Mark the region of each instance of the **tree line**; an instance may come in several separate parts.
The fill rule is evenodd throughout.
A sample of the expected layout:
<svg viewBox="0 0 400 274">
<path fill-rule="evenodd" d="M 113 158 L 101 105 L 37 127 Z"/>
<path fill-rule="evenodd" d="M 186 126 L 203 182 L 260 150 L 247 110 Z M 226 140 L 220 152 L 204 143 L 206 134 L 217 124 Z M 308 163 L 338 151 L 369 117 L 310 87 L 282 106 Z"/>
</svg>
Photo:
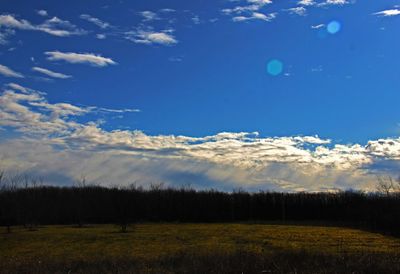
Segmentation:
<svg viewBox="0 0 400 274">
<path fill-rule="evenodd" d="M 128 225 L 137 222 L 261 222 L 265 221 L 294 222 L 310 221 L 347 224 L 361 226 L 371 229 L 382 230 L 394 233 L 400 232 L 400 193 L 393 191 L 369 193 L 355 191 L 348 191 L 333 193 L 281 193 L 262 191 L 252 193 L 239 190 L 227 193 L 215 190 L 195 190 L 189 187 L 184 187 L 179 189 L 153 185 L 148 189 L 134 186 L 124 187 L 106 187 L 86 185 L 85 180 L 81 180 L 80 184 L 70 187 L 43 186 L 42 180 L 37 179 L 33 180 L 23 176 L 4 183 L 4 174 L 0 173 L 0 225 L 5 227 L 9 233 L 13 225 L 22 225 L 30 229 L 36 229 L 39 225 L 56 224 L 74 224 L 78 226 L 95 223 L 99 224 L 112 223 L 118 224 L 122 231 L 126 231 Z M 382 186 L 386 179 L 379 182 Z"/>
</svg>

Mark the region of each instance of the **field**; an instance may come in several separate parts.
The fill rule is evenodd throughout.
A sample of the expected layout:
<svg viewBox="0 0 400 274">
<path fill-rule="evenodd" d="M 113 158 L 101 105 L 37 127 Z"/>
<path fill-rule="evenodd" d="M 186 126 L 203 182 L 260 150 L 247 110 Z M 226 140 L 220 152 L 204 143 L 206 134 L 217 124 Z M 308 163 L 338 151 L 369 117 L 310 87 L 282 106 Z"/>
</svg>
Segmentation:
<svg viewBox="0 0 400 274">
<path fill-rule="evenodd" d="M 0 233 L 0 265 L 3 271 L 24 273 L 50 273 L 57 270 L 61 273 L 88 273 L 91 266 L 101 267 L 92 273 L 103 272 L 117 273 L 113 271 L 124 267 L 138 272 L 151 273 L 174 271 L 179 267 L 184 273 L 193 267 L 200 268 L 200 265 L 186 265 L 195 261 L 203 266 L 208 261 L 218 258 L 220 262 L 235 260 L 250 260 L 252 265 L 257 263 L 261 264 L 260 257 L 267 257 L 279 261 L 286 256 L 295 256 L 306 257 L 306 261 L 317 256 L 319 260 L 356 260 L 367 260 L 373 265 L 375 259 L 390 260 L 390 264 L 398 263 L 400 247 L 400 239 L 355 229 L 335 227 L 288 225 L 234 224 L 137 224 L 130 227 L 128 233 L 120 233 L 118 227 L 111 225 L 92 225 L 82 228 L 70 226 L 54 226 L 40 227 L 35 231 L 30 231 L 21 227 L 14 228 L 11 234 Z M 277 265 L 274 270 L 280 269 Z"/>
</svg>

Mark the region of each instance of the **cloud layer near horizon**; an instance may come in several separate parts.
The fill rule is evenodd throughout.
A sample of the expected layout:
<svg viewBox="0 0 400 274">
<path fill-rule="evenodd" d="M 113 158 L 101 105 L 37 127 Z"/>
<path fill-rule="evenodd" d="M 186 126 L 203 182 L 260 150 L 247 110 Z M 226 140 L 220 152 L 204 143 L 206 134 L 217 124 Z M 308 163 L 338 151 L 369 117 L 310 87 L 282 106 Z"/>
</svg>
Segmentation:
<svg viewBox="0 0 400 274">
<path fill-rule="evenodd" d="M 79 117 L 91 113 L 107 112 L 112 113 L 137 112 L 135 109 L 115 110 L 93 106 L 85 107 L 64 103 L 49 103 L 46 98 L 46 94 L 12 83 L 6 86 L 0 96 L 0 126 L 12 130 L 12 138 L 4 138 L 0 145 L 1 169 L 26 172 L 42 176 L 54 184 L 70 184 L 77 178 L 85 175 L 90 182 L 108 185 L 112 184 L 125 185 L 135 182 L 142 185 L 163 182 L 169 185 L 181 186 L 189 184 L 197 188 L 215 188 L 227 190 L 238 187 L 250 190 L 264 189 L 283 191 L 325 191 L 350 188 L 366 190 L 374 190 L 375 174 L 382 172 L 395 172 L 400 158 L 400 138 L 384 139 L 369 141 L 366 145 L 354 144 L 334 144 L 331 140 L 322 139 L 317 136 L 262 137 L 256 132 L 250 133 L 244 132 L 238 133 L 222 132 L 212 136 L 196 137 L 165 135 L 150 136 L 140 131 L 117 130 L 109 131 L 102 129 L 101 123 L 91 122 L 79 122 Z"/>
</svg>

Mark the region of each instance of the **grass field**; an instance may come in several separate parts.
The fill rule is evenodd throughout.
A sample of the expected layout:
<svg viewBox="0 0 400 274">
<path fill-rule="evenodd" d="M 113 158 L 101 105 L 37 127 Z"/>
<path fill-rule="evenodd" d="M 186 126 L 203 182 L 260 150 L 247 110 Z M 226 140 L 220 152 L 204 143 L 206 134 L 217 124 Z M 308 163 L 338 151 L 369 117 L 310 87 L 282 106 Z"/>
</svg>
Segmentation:
<svg viewBox="0 0 400 274">
<path fill-rule="evenodd" d="M 111 225 L 93 225 L 82 228 L 67 226 L 54 226 L 40 227 L 35 231 L 29 231 L 23 228 L 14 228 L 12 234 L 0 233 L 0 266 L 4 269 L 9 268 L 11 272 L 19 266 L 29 267 L 34 264 L 40 270 L 40 265 L 51 263 L 73 264 L 75 262 L 93 262 L 127 260 L 146 262 L 154 262 L 180 254 L 195 254 L 201 256 L 207 256 L 214 254 L 236 254 L 240 252 L 248 254 L 267 256 L 275 253 L 294 252 L 298 254 L 304 252 L 326 256 L 389 256 L 398 258 L 400 250 L 400 239 L 369 232 L 354 229 L 333 227 L 285 225 L 236 224 L 138 224 L 131 227 L 128 233 L 118 233 L 118 227 Z"/>
</svg>

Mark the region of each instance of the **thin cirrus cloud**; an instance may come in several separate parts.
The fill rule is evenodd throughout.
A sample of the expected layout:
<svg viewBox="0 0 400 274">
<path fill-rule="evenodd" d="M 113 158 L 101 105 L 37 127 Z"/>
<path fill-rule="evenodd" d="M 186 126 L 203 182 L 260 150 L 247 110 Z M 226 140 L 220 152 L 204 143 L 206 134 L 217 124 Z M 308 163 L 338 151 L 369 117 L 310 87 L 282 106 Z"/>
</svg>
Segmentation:
<svg viewBox="0 0 400 274">
<path fill-rule="evenodd" d="M 22 74 L 15 71 L 4 65 L 1 65 L 0 63 L 0 74 L 1 74 L 6 77 L 23 78 L 25 77 Z"/>
<path fill-rule="evenodd" d="M 56 72 L 43 68 L 37 67 L 33 67 L 32 70 L 46 75 L 53 78 L 63 79 L 67 79 L 73 77 L 70 75 L 68 75 Z"/>
<path fill-rule="evenodd" d="M 232 20 L 235 22 L 242 22 L 250 20 L 257 20 L 270 21 L 276 17 L 276 13 L 271 13 L 267 15 L 259 11 L 267 4 L 272 4 L 272 1 L 268 0 L 246 0 L 242 5 L 238 5 L 234 7 L 230 8 L 226 8 L 221 11 L 225 14 L 232 16 Z"/>
<path fill-rule="evenodd" d="M 80 18 L 94 24 L 95 25 L 102 29 L 106 29 L 110 27 L 112 25 L 99 19 L 91 16 L 91 15 L 86 14 L 82 14 L 81 16 L 80 14 Z"/>
<path fill-rule="evenodd" d="M 318 24 L 316 25 L 311 25 L 311 28 L 314 29 L 320 29 L 326 26 L 325 24 Z"/>
<path fill-rule="evenodd" d="M 143 21 L 149 21 L 158 20 L 159 18 L 158 14 L 154 12 L 150 11 L 143 11 L 139 13 L 143 18 Z"/>
<path fill-rule="evenodd" d="M 235 22 L 240 22 L 252 20 L 260 20 L 269 22 L 276 18 L 277 14 L 278 13 L 262 14 L 264 13 L 254 12 L 249 16 L 236 16 L 231 19 Z"/>
<path fill-rule="evenodd" d="M 302 7 L 293 7 L 295 8 L 290 8 L 286 10 L 291 14 L 295 14 L 300 16 L 304 16 L 308 13 L 307 12 L 306 8 Z"/>
<path fill-rule="evenodd" d="M 400 9 L 391 9 L 387 10 L 384 10 L 379 12 L 373 13 L 375 15 L 387 17 L 393 16 L 397 16 L 400 15 Z"/>
<path fill-rule="evenodd" d="M 110 58 L 102 57 L 101 55 L 97 55 L 92 53 L 79 53 L 67 52 L 53 51 L 44 52 L 46 56 L 47 54 L 47 59 L 51 61 L 64 61 L 68 63 L 77 64 L 89 64 L 93 66 L 100 67 L 104 67 L 110 65 L 116 65 L 117 63 L 113 60 Z"/>
<path fill-rule="evenodd" d="M 235 3 L 235 6 L 227 8 L 222 9 L 222 13 L 226 15 L 231 16 L 234 22 L 243 22 L 251 20 L 262 20 L 267 22 L 271 21 L 276 18 L 277 12 L 273 12 L 265 13 L 265 7 L 270 4 L 273 4 L 273 2 L 269 0 L 236 0 L 234 1 L 230 1 L 231 3 Z M 313 0 L 301 0 L 297 2 L 297 7 L 290 7 L 283 10 L 295 15 L 306 16 L 307 14 L 307 8 L 312 7 L 317 7 L 340 6 L 350 4 L 350 2 L 346 0 L 326 0 L 317 2 Z"/>
<path fill-rule="evenodd" d="M 173 30 L 172 29 L 160 31 L 155 31 L 150 28 L 146 30 L 142 29 L 139 29 L 134 31 L 130 31 L 125 33 L 125 37 L 126 39 L 135 43 L 141 44 L 145 44 L 152 45 L 150 44 L 169 45 L 173 45 L 178 43 L 178 40 L 172 34 Z"/>
<path fill-rule="evenodd" d="M 29 31 L 37 31 L 44 32 L 53 36 L 66 37 L 74 35 L 83 35 L 88 33 L 84 30 L 79 28 L 73 24 L 68 21 L 61 19 L 57 17 L 54 17 L 45 21 L 41 24 L 35 25 L 26 20 L 22 19 L 18 19 L 14 16 L 10 14 L 6 14 L 4 15 L 0 15 L 0 27 L 5 27 L 3 28 L 9 29 L 16 30 L 14 29 Z"/>
</svg>

